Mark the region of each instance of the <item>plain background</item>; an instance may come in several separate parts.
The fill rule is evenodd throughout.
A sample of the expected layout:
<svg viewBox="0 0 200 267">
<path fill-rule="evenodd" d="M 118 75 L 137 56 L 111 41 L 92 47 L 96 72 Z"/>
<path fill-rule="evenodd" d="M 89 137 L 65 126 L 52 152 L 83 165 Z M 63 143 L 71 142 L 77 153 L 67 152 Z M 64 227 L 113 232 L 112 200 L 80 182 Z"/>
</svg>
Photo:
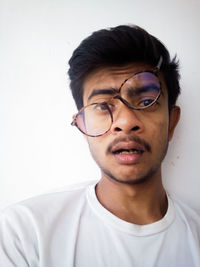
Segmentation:
<svg viewBox="0 0 200 267">
<path fill-rule="evenodd" d="M 200 163 L 199 159 L 200 143 L 200 124 L 199 120 L 200 110 L 199 100 L 200 96 L 199 60 L 200 56 L 200 18 L 200 0 L 174 0 L 162 1 L 152 0 L 148 1 L 134 0 L 103 0 L 99 1 L 89 0 L 0 0 L 0 208 L 17 201 L 74 183 L 100 177 L 100 172 L 91 157 L 86 142 L 76 128 L 70 125 L 72 116 L 76 111 L 70 92 L 67 74 L 69 58 L 81 40 L 96 30 L 122 24 L 136 24 L 144 28 L 164 42 L 170 52 L 172 57 L 177 53 L 180 63 L 182 93 L 178 102 L 182 109 L 182 116 L 173 140 L 170 144 L 168 154 L 163 165 L 163 182 L 170 193 L 184 200 L 200 212 Z"/>
</svg>

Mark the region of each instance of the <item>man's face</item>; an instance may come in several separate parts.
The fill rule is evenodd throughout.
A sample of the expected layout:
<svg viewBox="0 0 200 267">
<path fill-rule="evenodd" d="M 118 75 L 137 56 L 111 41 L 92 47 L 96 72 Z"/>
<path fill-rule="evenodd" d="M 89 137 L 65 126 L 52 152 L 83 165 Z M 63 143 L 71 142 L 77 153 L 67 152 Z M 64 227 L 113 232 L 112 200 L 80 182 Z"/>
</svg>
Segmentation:
<svg viewBox="0 0 200 267">
<path fill-rule="evenodd" d="M 159 79 L 161 83 L 162 91 L 157 103 L 151 108 L 140 110 L 134 110 L 129 108 L 119 100 L 117 111 L 113 114 L 113 123 L 110 130 L 105 134 L 99 137 L 86 137 L 93 157 L 101 169 L 102 177 L 110 178 L 120 182 L 132 184 L 142 182 L 156 175 L 160 178 L 161 174 L 161 163 L 167 151 L 168 142 L 172 137 L 174 129 L 179 118 L 179 108 L 173 108 L 169 115 L 168 106 L 168 96 L 166 87 L 162 75 L 158 75 Z M 88 76 L 84 83 L 84 96 L 83 94 L 84 105 L 90 104 L 103 98 L 108 99 L 112 95 L 102 95 L 100 93 L 91 98 L 88 98 L 94 90 L 105 89 L 119 89 L 124 80 L 138 72 L 152 69 L 148 64 L 135 64 L 121 67 L 108 67 L 95 71 Z"/>
</svg>

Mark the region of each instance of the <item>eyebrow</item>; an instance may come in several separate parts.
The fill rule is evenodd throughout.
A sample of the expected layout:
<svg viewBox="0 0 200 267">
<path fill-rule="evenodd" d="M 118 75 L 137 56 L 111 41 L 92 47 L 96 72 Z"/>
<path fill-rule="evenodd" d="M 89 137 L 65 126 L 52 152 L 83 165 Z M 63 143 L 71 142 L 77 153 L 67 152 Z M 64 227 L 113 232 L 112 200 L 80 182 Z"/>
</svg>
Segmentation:
<svg viewBox="0 0 200 267">
<path fill-rule="evenodd" d="M 114 88 L 107 88 L 103 89 L 94 89 L 90 95 L 89 96 L 87 100 L 88 101 L 95 96 L 100 95 L 111 95 L 111 96 L 119 93 L 119 90 L 121 90 L 121 88 L 118 89 Z M 131 86 L 130 89 L 135 89 L 131 92 L 133 93 L 134 91 L 134 95 L 136 95 L 140 93 L 147 92 L 145 91 L 149 89 L 147 88 L 153 88 L 151 89 L 157 90 L 157 89 L 161 90 L 161 95 L 162 93 L 162 91 L 160 87 L 161 86 L 156 86 L 152 84 L 149 85 L 140 87 L 132 88 Z"/>
<path fill-rule="evenodd" d="M 156 91 L 157 91 L 161 90 L 160 86 L 154 85 L 155 84 L 150 84 L 150 85 L 138 87 L 131 87 L 127 88 L 129 89 L 129 94 L 131 91 L 132 95 L 136 95 L 140 93 L 144 93 L 145 92 L 149 90 L 147 89 L 152 89 Z"/>
<path fill-rule="evenodd" d="M 111 88 L 107 88 L 103 89 L 97 89 L 93 90 L 91 94 L 89 95 L 88 100 L 89 100 L 93 97 L 99 95 L 116 95 L 114 94 L 119 93 L 119 89 Z"/>
</svg>

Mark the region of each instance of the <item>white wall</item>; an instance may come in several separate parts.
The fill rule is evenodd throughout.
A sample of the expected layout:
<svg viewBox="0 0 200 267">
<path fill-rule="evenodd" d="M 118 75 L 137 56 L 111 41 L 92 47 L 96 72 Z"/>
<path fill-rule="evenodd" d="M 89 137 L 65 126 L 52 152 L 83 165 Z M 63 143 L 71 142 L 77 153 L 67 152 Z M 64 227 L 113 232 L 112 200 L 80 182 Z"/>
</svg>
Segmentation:
<svg viewBox="0 0 200 267">
<path fill-rule="evenodd" d="M 137 24 L 143 27 L 162 40 L 167 46 L 173 56 L 176 52 L 180 60 L 182 79 L 181 78 L 182 94 L 178 102 L 182 108 L 182 117 L 163 167 L 164 183 L 171 193 L 178 195 L 196 209 L 200 210 L 200 163 L 199 159 L 200 143 L 200 125 L 199 121 L 200 109 L 199 101 L 200 93 L 199 64 L 200 54 L 199 50 L 200 44 L 199 32 L 200 26 L 200 0 L 170 0 L 166 1 L 158 0 L 143 1 L 139 0 L 103 0 L 99 1 L 89 0 L 0 0 L 0 163 L 0 208 L 19 200 L 76 182 L 99 177 L 99 171 L 90 156 L 86 143 L 78 131 L 70 125 L 72 115 L 76 110 L 68 87 L 67 68 L 67 62 L 73 51 L 80 41 L 95 30 L 106 27 L 130 23 Z"/>
</svg>

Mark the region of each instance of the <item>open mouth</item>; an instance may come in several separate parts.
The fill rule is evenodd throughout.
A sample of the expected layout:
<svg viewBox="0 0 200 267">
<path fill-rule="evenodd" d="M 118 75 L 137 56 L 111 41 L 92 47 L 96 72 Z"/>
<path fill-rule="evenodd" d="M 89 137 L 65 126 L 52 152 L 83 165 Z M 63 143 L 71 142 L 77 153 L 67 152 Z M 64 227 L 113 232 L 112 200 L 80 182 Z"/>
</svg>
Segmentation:
<svg viewBox="0 0 200 267">
<path fill-rule="evenodd" d="M 115 154 L 141 154 L 145 151 L 136 149 L 132 148 L 134 149 L 120 149 L 112 152 Z"/>
</svg>

